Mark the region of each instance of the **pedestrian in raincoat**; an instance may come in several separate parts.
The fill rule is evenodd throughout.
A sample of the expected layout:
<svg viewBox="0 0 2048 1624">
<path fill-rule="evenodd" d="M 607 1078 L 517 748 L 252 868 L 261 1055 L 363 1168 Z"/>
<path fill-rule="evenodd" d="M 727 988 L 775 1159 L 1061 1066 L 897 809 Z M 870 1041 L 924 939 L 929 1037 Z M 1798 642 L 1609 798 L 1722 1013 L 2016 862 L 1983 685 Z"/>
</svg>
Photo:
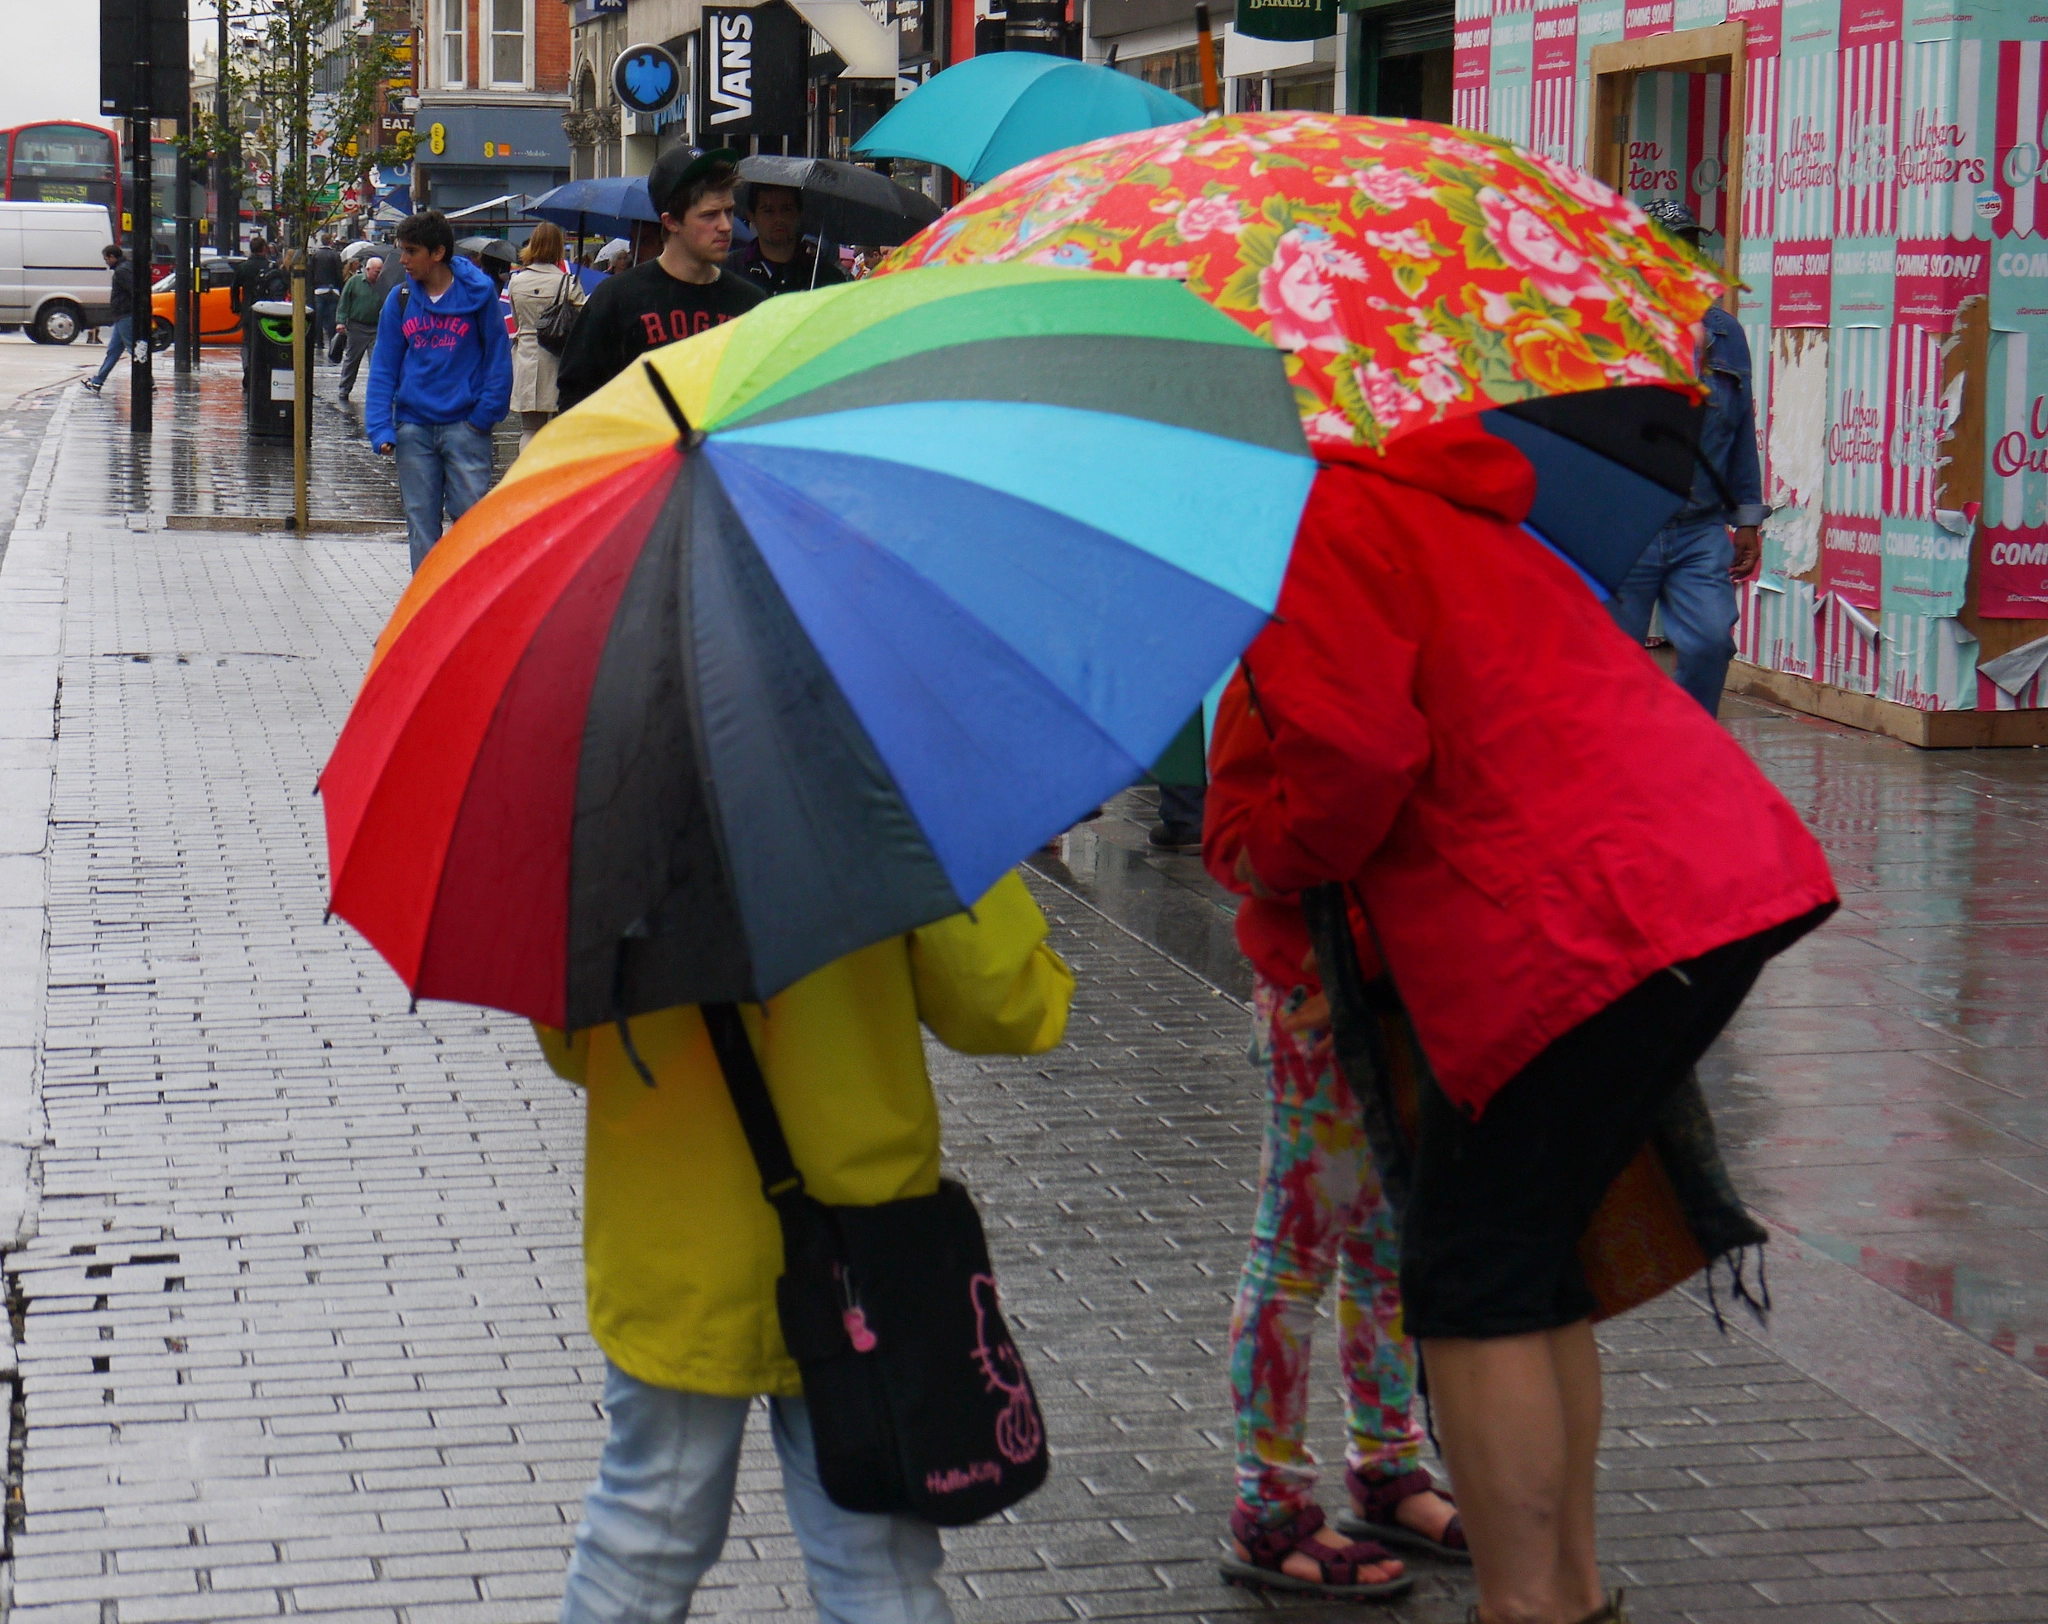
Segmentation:
<svg viewBox="0 0 2048 1624">
<path fill-rule="evenodd" d="M 1340 885 L 1365 926 L 1358 955 L 1391 978 L 1426 1056 L 1412 1186 L 1402 1217 L 1400 1284 L 1405 1328 L 1422 1346 L 1437 1428 L 1479 1580 L 1478 1624 L 1595 1624 L 1623 1616 L 1604 1593 L 1594 1553 L 1594 1496 L 1601 1381 L 1578 1245 L 1601 1201 L 1771 956 L 1821 921 L 1838 901 L 1820 847 L 1740 748 L 1617 629 L 1574 573 L 1519 527 L 1534 498 L 1535 476 L 1517 451 L 1470 420 L 1402 441 L 1366 466 L 1325 465 L 1310 498 L 1274 621 L 1249 650 L 1211 751 L 1212 797 L 1244 800 L 1226 872 L 1263 898 Z"/>
<path fill-rule="evenodd" d="M 558 304 L 580 308 L 586 300 L 581 284 L 563 260 L 563 238 L 559 226 L 546 222 L 536 227 L 521 251 L 521 265 L 506 286 L 517 328 L 513 346 L 513 375 L 511 409 L 521 415 L 521 450 L 558 411 L 557 379 L 558 357 L 540 342 L 539 325 Z"/>
<path fill-rule="evenodd" d="M 567 1573 L 562 1624 L 671 1624 L 684 1618 L 727 1533 L 746 1415 L 755 1396 L 767 1396 L 786 1500 L 820 1617 L 828 1624 L 949 1624 L 950 1608 L 934 1577 L 943 1557 L 937 1529 L 917 1518 L 845 1512 L 822 1491 L 797 1369 L 785 1348 L 775 1304 L 783 1241 L 698 1009 L 691 1005 L 632 1019 L 629 1033 L 655 1084 L 646 1086 L 612 1025 L 565 1035 L 538 1028 L 549 1064 L 587 1092 L 585 1259 L 588 1323 L 608 1362 L 605 1404 L 610 1430 Z M 1074 979 L 1045 942 L 1046 922 L 1014 873 L 965 913 L 842 957 L 743 1016 L 806 1189 L 826 1204 L 869 1205 L 933 1193 L 939 1185 L 939 1119 L 924 1061 L 920 1023 L 950 1047 L 969 1053 L 1038 1053 L 1062 1039 Z"/>
</svg>

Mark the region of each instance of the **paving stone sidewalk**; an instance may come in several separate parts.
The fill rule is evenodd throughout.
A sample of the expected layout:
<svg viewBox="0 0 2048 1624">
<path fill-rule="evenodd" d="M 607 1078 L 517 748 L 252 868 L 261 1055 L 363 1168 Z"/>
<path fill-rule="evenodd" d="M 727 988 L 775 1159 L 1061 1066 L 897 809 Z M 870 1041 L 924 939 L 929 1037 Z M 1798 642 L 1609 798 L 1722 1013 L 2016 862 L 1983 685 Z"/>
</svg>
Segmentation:
<svg viewBox="0 0 2048 1624">
<path fill-rule="evenodd" d="M 324 839 L 313 784 L 404 571 L 403 549 L 382 542 L 134 531 L 52 504 L 40 530 L 17 532 L 0 577 L 0 623 L 46 621 L 58 679 L 45 847 L 48 935 L 41 1003 L 42 1194 L 36 1235 L 6 1259 L 25 1446 L 10 1524 L 14 1607 L 25 1624 L 141 1624 L 287 1615 L 411 1624 L 551 1620 L 580 1494 L 598 1450 L 600 1361 L 583 1327 L 577 1242 L 580 1115 L 575 1096 L 544 1072 L 523 1023 L 438 1005 L 410 1015 L 394 977 L 343 925 L 323 922 Z M 1229 1497 L 1224 1333 L 1256 1175 L 1259 1102 L 1239 1006 L 1057 887 L 1039 889 L 1082 985 L 1069 1044 L 1035 1061 L 936 1059 L 950 1158 L 983 1200 L 1011 1308 L 1043 1395 L 1058 1457 L 1053 1484 L 1011 1517 L 951 1536 L 950 1582 L 965 1621 L 1220 1615 L 1268 1609 L 1330 1619 L 1359 1611 L 1274 1603 L 1217 1582 L 1213 1561 Z M 1606 1558 L 1646 1620 L 1928 1623 L 2048 1618 L 2048 1533 L 1680 1296 L 1608 1328 L 1610 1427 L 1603 1459 Z M 705 1616 L 805 1614 L 800 1565 L 757 1427 L 728 1552 L 700 1598 Z M 1460 1617 L 1467 1589 L 1457 1572 L 1427 1565 L 1412 1600 L 1365 1616 L 1438 1624 Z M 1336 1458 L 1334 1375 L 1325 1367 L 1316 1443 Z"/>
</svg>

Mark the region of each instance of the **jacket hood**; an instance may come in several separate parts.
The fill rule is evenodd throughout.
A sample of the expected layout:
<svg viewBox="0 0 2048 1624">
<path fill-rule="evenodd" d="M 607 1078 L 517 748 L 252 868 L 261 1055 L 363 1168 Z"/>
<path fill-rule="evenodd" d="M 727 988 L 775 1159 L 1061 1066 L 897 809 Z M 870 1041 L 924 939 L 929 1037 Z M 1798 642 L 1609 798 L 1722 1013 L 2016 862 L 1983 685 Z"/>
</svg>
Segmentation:
<svg viewBox="0 0 2048 1624">
<path fill-rule="evenodd" d="M 455 283 L 436 308 L 447 313 L 466 313 L 479 311 L 487 304 L 495 306 L 498 296 L 495 284 L 488 275 L 468 259 L 457 256 L 450 261 L 454 271 Z M 407 281 L 414 290 L 414 297 L 426 299 L 425 291 L 408 274 Z"/>
<path fill-rule="evenodd" d="M 1375 475 L 1443 498 L 1457 505 L 1518 524 L 1527 517 L 1535 499 L 1537 482 L 1534 468 L 1520 450 L 1486 428 L 1480 415 L 1469 414 L 1441 424 L 1403 434 L 1379 453 L 1362 448 L 1341 457 L 1323 453 L 1320 460 Z"/>
</svg>

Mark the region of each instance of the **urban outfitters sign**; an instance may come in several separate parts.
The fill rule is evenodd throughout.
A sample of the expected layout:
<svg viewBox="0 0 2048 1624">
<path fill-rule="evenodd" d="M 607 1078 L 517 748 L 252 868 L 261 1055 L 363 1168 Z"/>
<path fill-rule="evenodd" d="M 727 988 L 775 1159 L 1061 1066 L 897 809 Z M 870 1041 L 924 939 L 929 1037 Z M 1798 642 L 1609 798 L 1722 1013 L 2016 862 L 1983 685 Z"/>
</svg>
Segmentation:
<svg viewBox="0 0 2048 1624">
<path fill-rule="evenodd" d="M 704 6 L 699 53 L 702 79 L 703 144 L 706 148 L 733 147 L 743 152 L 803 152 L 805 143 L 807 24 L 782 0 L 750 7 Z"/>
</svg>

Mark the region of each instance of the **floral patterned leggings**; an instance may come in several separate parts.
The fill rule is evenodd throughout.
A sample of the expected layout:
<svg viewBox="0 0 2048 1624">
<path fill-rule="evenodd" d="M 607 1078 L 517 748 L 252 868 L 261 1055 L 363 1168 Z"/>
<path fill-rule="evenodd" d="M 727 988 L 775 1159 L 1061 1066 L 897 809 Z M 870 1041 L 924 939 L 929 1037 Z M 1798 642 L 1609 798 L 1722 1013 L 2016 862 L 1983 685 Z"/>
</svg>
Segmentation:
<svg viewBox="0 0 2048 1624">
<path fill-rule="evenodd" d="M 1265 1523 L 1281 1522 L 1313 1500 L 1317 1464 L 1305 1441 L 1312 1333 L 1318 1305 L 1335 1276 L 1340 1365 L 1346 1396 L 1349 1465 L 1378 1475 L 1415 1468 L 1424 1432 L 1412 1414 L 1417 1362 L 1413 1343 L 1402 1334 L 1397 1231 L 1374 1170 L 1356 1097 L 1331 1057 L 1312 1064 L 1309 1055 L 1321 1033 L 1289 1034 L 1278 1025 L 1290 995 L 1261 977 L 1255 981 L 1252 1057 L 1270 1070 L 1271 1107 L 1264 1138 L 1258 1205 L 1231 1326 L 1231 1382 L 1235 1417 L 1237 1494 L 1240 1504 Z"/>
</svg>

